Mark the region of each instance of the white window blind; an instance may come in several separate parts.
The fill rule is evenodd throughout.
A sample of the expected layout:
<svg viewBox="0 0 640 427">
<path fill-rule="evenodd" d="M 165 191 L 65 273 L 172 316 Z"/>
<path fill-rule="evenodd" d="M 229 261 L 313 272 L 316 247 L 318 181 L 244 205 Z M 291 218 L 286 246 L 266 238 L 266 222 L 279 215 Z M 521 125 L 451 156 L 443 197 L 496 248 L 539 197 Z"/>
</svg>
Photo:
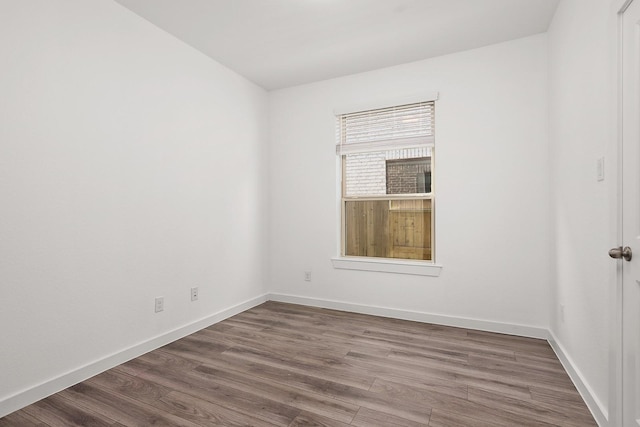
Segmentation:
<svg viewBox="0 0 640 427">
<path fill-rule="evenodd" d="M 419 147 L 434 144 L 434 101 L 429 101 L 373 110 L 338 115 L 336 120 L 338 141 L 336 149 L 339 155 L 375 151 L 383 149 L 399 149 Z"/>
</svg>

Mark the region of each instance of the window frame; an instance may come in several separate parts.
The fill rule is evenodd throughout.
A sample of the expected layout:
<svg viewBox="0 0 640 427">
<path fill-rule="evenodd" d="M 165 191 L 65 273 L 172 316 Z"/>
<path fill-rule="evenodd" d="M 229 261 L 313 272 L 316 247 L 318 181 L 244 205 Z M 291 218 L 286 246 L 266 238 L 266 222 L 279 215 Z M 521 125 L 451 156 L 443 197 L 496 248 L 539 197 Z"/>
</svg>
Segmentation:
<svg viewBox="0 0 640 427">
<path fill-rule="evenodd" d="M 435 147 L 431 146 L 430 171 L 432 177 L 431 186 L 431 192 L 427 193 L 411 193 L 379 195 L 380 196 L 346 196 L 346 162 L 345 155 L 338 155 L 338 160 L 340 164 L 341 173 L 340 182 L 340 216 L 341 220 L 340 233 L 340 257 L 345 258 L 360 258 L 371 259 L 394 260 L 435 264 L 435 204 L 434 189 L 435 187 L 433 178 L 435 153 Z M 413 260 L 405 258 L 393 258 L 364 256 L 346 255 L 346 214 L 345 210 L 347 201 L 377 201 L 385 200 L 430 200 L 431 204 L 431 219 L 430 223 L 431 249 L 431 260 Z"/>
<path fill-rule="evenodd" d="M 429 276 L 439 276 L 443 265 L 436 264 L 436 242 L 435 199 L 437 182 L 434 178 L 435 174 L 435 143 L 431 147 L 430 165 L 432 181 L 431 193 L 389 194 L 382 196 L 352 196 L 346 197 L 346 167 L 345 154 L 340 153 L 336 154 L 337 182 L 336 189 L 338 193 L 336 198 L 339 218 L 338 237 L 338 246 L 337 251 L 339 255 L 331 258 L 334 269 L 340 269 L 359 270 Z M 345 255 L 346 249 L 346 222 L 345 207 L 347 201 L 384 200 L 431 200 L 431 260 L 412 260 L 400 258 L 393 258 L 358 256 Z M 380 109 L 420 102 L 435 102 L 438 98 L 438 92 L 411 97 L 406 97 L 390 102 L 362 104 L 356 107 L 337 109 L 333 110 L 335 117 L 355 112 Z"/>
</svg>

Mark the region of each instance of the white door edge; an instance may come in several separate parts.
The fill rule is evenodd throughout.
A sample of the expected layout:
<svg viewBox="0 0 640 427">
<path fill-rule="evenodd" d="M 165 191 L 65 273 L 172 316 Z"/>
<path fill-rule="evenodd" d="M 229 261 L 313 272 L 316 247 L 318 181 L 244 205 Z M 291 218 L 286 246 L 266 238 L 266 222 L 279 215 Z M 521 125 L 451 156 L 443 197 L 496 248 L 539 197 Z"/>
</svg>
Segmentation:
<svg viewBox="0 0 640 427">
<path fill-rule="evenodd" d="M 607 156 L 609 160 L 606 168 L 612 172 L 610 176 L 615 178 L 608 181 L 608 191 L 611 196 L 609 202 L 610 220 L 609 247 L 620 246 L 623 239 L 622 220 L 622 183 L 623 179 L 622 158 L 622 16 L 633 0 L 612 0 L 609 20 L 611 77 L 610 82 L 610 109 L 612 113 L 610 119 L 610 137 L 607 143 Z M 611 427 L 621 425 L 623 417 L 622 409 L 623 380 L 622 373 L 622 326 L 623 322 L 622 315 L 622 286 L 623 282 L 621 266 L 616 262 L 612 262 L 609 275 L 610 301 L 609 311 L 610 315 L 609 370 L 608 423 Z M 607 248 L 603 248 L 603 256 L 607 256 L 605 252 Z"/>
</svg>

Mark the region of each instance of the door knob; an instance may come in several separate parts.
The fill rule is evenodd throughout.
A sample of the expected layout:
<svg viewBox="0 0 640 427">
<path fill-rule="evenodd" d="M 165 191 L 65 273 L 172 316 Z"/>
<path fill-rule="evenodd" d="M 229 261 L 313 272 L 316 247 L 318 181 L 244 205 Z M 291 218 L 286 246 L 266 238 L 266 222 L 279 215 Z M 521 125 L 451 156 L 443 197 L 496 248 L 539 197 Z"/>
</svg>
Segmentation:
<svg viewBox="0 0 640 427">
<path fill-rule="evenodd" d="M 613 248 L 609 250 L 609 255 L 611 258 L 618 259 L 623 258 L 627 261 L 630 261 L 632 258 L 632 252 L 630 247 L 626 246 L 624 248 L 620 246 L 620 247 Z"/>
</svg>

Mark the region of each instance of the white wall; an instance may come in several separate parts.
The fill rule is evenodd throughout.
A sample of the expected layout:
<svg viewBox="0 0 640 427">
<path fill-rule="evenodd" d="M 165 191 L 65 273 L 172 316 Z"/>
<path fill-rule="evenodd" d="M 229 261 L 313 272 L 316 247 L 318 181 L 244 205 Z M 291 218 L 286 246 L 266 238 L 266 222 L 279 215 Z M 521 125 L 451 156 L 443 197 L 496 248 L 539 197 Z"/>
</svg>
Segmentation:
<svg viewBox="0 0 640 427">
<path fill-rule="evenodd" d="M 0 414 L 4 399 L 50 379 L 264 293 L 266 221 L 266 191 L 267 93 L 254 85 L 128 11 L 111 0 L 57 0 L 23 1 L 1 0 L 0 5 L 0 287 Z M 165 296 L 165 312 L 154 314 L 154 296 Z M 199 285 L 200 300 L 191 304 L 188 288 Z"/>
<path fill-rule="evenodd" d="M 26 2 L 0 0 L 0 263 L 0 407 L 12 395 L 267 292 L 543 328 L 550 328 L 605 412 L 607 404 L 607 273 L 608 201 L 604 183 L 595 181 L 596 159 L 604 155 L 607 130 L 600 119 L 607 114 L 606 93 L 607 0 L 562 0 L 548 36 L 541 35 L 414 63 L 273 92 L 269 94 L 109 0 L 45 0 Z M 436 259 L 443 267 L 440 278 L 332 269 L 330 257 L 337 255 L 338 241 L 334 108 L 432 91 L 441 93 L 436 106 Z M 165 296 L 165 312 L 153 314 L 153 297 Z M 200 287 L 200 301 L 189 302 L 189 287 Z M 303 270 L 312 268 L 312 282 L 304 282 Z"/>
<path fill-rule="evenodd" d="M 609 35 L 610 4 L 609 0 L 563 0 L 559 6 L 549 31 L 550 95 L 550 139 L 553 189 L 552 194 L 554 265 L 553 281 L 555 285 L 551 330 L 573 360 L 574 365 L 606 414 L 608 393 L 608 355 L 609 331 L 608 304 L 610 287 L 608 273 L 611 263 L 607 256 L 609 233 L 609 199 L 607 193 L 607 180 L 615 178 L 605 170 L 606 181 L 597 182 L 597 159 L 605 155 L 606 143 L 610 139 L 609 54 L 608 49 Z M 561 314 L 560 305 L 564 305 L 564 320 Z"/>
<path fill-rule="evenodd" d="M 271 291 L 275 293 L 514 324 L 548 328 L 550 281 L 548 243 L 550 239 L 548 143 L 547 42 L 545 34 L 496 45 L 381 70 L 270 92 L 270 176 L 269 279 Z M 436 261 L 444 266 L 440 278 L 333 269 L 330 258 L 337 255 L 339 218 L 337 208 L 334 109 L 354 104 L 437 90 L 441 96 L 436 105 L 436 163 L 434 184 L 436 188 Z M 312 282 L 304 282 L 303 270 L 312 268 Z"/>
</svg>

